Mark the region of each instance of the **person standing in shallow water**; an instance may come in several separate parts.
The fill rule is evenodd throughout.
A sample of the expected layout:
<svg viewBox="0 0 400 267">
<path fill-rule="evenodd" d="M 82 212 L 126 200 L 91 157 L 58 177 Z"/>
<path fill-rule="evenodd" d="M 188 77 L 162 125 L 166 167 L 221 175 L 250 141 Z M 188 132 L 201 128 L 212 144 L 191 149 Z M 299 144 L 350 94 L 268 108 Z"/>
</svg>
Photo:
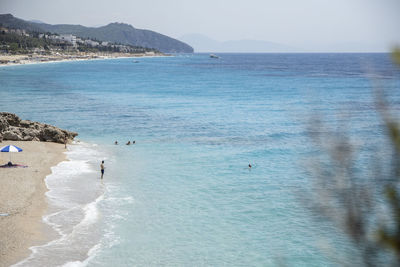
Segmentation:
<svg viewBox="0 0 400 267">
<path fill-rule="evenodd" d="M 64 141 L 65 149 L 67 149 L 67 137 L 68 136 L 64 135 Z"/>
<path fill-rule="evenodd" d="M 101 170 L 101 179 L 103 179 L 104 171 L 105 167 L 104 166 L 104 160 L 103 160 L 100 166 Z"/>
</svg>

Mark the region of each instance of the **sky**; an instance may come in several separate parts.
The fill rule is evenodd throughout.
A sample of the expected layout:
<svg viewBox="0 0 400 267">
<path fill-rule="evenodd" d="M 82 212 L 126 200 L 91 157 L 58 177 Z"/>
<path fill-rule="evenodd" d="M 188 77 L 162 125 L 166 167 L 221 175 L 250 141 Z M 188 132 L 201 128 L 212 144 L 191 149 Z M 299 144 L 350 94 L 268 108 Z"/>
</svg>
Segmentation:
<svg viewBox="0 0 400 267">
<path fill-rule="evenodd" d="M 108 0 L 0 0 L 0 14 L 10 13 L 19 18 L 27 20 L 35 19 L 52 24 L 80 24 L 86 26 L 101 26 L 113 22 L 122 22 L 130 24 L 136 28 L 152 30 L 176 38 L 189 34 L 200 34 L 217 41 L 240 40 L 259 40 L 277 43 L 310 51 L 352 51 L 356 50 L 365 51 L 389 51 L 395 44 L 400 45 L 400 0 L 245 0 Z"/>
</svg>

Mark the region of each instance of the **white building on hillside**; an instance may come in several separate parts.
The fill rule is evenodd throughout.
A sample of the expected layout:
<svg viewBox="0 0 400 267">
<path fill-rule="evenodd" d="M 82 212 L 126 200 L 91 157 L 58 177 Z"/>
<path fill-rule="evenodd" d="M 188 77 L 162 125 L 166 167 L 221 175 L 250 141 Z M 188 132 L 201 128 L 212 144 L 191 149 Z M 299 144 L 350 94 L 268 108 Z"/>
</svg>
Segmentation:
<svg viewBox="0 0 400 267">
<path fill-rule="evenodd" d="M 99 46 L 99 42 L 98 42 L 88 39 L 89 40 L 86 40 L 83 42 L 87 45 L 94 47 Z"/>
<path fill-rule="evenodd" d="M 48 39 L 55 40 L 60 40 L 60 36 L 56 35 L 51 35 L 46 37 L 48 37 Z"/>
<path fill-rule="evenodd" d="M 61 34 L 60 37 L 60 39 L 67 42 L 73 44 L 71 45 L 76 46 L 76 36 L 75 36 L 71 34 Z"/>
</svg>

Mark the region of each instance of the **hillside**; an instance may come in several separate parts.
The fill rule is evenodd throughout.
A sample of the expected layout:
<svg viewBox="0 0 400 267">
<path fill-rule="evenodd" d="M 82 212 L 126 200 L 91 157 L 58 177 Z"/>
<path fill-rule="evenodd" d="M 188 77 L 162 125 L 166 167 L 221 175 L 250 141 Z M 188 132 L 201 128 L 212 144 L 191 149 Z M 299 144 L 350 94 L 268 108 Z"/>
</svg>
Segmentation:
<svg viewBox="0 0 400 267">
<path fill-rule="evenodd" d="M 166 53 L 192 53 L 194 49 L 185 43 L 153 31 L 147 30 L 137 29 L 128 24 L 120 23 L 111 23 L 105 26 L 96 28 L 79 25 L 72 25 L 64 24 L 54 25 L 43 23 L 38 23 L 26 21 L 17 18 L 9 14 L 0 14 L 0 24 L 7 28 L 22 29 L 29 31 L 42 32 L 48 32 L 60 34 L 73 34 L 82 38 L 88 38 L 117 43 L 153 48 Z"/>
</svg>

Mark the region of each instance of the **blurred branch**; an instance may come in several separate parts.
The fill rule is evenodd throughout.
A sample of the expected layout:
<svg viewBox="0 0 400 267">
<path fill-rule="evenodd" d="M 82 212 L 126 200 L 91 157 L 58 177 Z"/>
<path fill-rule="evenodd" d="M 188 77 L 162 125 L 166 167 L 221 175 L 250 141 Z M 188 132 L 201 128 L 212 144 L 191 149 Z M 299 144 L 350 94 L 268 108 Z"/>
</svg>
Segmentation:
<svg viewBox="0 0 400 267">
<path fill-rule="evenodd" d="M 321 130 L 326 129 L 320 119 L 314 117 L 309 132 L 312 140 L 317 147 L 322 148 L 323 157 L 319 157 L 313 167 L 313 183 L 314 192 L 307 199 L 312 201 L 314 210 L 320 215 L 335 223 L 347 234 L 361 254 L 363 263 L 367 266 L 373 266 L 382 265 L 382 255 L 392 254 L 394 262 L 385 262 L 386 265 L 394 264 L 400 267 L 400 196 L 398 191 L 400 174 L 400 129 L 399 125 L 391 114 L 390 105 L 386 100 L 382 90 L 376 90 L 376 110 L 384 123 L 387 135 L 393 145 L 393 157 L 390 165 L 391 175 L 390 179 L 386 179 L 382 171 L 386 168 L 385 164 L 391 161 L 377 161 L 375 153 L 371 153 L 371 176 L 356 171 L 356 149 L 349 137 L 342 129 L 334 131 Z M 400 49 L 396 48 L 392 55 L 393 61 L 400 66 Z M 382 221 L 382 205 L 388 212 L 388 219 Z M 376 224 L 381 220 L 380 226 Z"/>
<path fill-rule="evenodd" d="M 398 65 L 400 65 L 400 47 L 396 47 L 393 52 L 392 55 L 393 61 Z"/>
</svg>

